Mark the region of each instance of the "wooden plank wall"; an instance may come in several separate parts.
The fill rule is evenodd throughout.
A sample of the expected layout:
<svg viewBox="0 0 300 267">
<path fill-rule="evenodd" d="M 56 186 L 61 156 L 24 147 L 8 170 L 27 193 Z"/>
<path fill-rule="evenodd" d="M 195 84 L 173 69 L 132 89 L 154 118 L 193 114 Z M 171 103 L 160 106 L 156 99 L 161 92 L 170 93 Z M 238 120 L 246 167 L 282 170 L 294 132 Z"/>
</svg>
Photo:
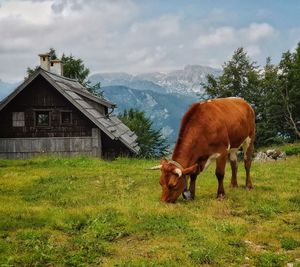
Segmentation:
<svg viewBox="0 0 300 267">
<path fill-rule="evenodd" d="M 99 129 L 94 128 L 92 132 L 92 136 L 86 137 L 54 137 L 50 138 L 46 137 L 38 138 L 0 138 L 0 158 L 13 159 L 23 159 L 33 157 L 33 156 L 44 155 L 72 156 L 77 155 L 88 155 L 92 156 L 101 157 L 101 134 Z"/>
<path fill-rule="evenodd" d="M 2 110 L 0 112 L 0 138 L 26 138 L 49 137 L 83 137 L 92 135 L 92 128 L 96 126 L 66 99 L 42 77 L 38 77 L 20 93 Z M 46 110 L 50 112 L 50 125 L 45 127 L 39 127 L 35 125 L 35 112 L 40 110 Z M 12 120 L 13 112 L 24 112 L 25 125 L 21 127 L 13 127 Z M 61 112 L 68 111 L 72 112 L 72 123 L 69 125 L 61 125 Z M 100 112 L 104 112 L 104 110 L 99 110 Z"/>
</svg>

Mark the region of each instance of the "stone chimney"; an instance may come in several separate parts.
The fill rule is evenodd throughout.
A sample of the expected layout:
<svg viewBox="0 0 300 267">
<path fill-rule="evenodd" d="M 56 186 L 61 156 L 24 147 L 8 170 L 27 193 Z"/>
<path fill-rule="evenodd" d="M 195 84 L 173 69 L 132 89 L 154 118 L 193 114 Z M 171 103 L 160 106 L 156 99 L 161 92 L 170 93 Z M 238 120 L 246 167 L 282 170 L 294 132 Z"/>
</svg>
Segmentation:
<svg viewBox="0 0 300 267">
<path fill-rule="evenodd" d="M 50 71 L 50 55 L 47 53 L 43 54 L 39 54 L 40 60 L 40 67 L 45 70 L 48 71 Z"/>
<path fill-rule="evenodd" d="M 55 59 L 56 60 L 51 60 L 50 63 L 50 71 L 55 74 L 62 76 L 63 76 L 63 65 L 61 60 Z"/>
<path fill-rule="evenodd" d="M 62 61 L 58 59 L 50 60 L 50 54 L 48 53 L 44 53 L 46 54 L 39 54 L 40 60 L 40 67 L 45 70 L 61 76 L 63 76 L 63 66 Z"/>
</svg>

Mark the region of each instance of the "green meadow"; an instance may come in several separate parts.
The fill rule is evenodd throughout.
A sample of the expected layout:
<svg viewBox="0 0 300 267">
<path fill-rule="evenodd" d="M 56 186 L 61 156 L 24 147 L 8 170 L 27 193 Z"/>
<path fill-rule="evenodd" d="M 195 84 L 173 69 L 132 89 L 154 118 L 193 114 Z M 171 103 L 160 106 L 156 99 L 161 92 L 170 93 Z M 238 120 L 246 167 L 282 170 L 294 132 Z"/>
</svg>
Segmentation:
<svg viewBox="0 0 300 267">
<path fill-rule="evenodd" d="M 300 156 L 293 155 L 286 160 L 267 162 L 254 162 L 252 168 L 254 190 L 246 191 L 243 187 L 245 174 L 243 164 L 239 163 L 239 188 L 229 189 L 230 176 L 229 165 L 227 168 L 225 181 L 226 198 L 222 201 L 216 200 L 217 180 L 214 175 L 214 165 L 198 177 L 195 201 L 184 201 L 181 196 L 176 204 L 164 204 L 159 201 L 161 191 L 159 183 L 159 172 L 145 169 L 158 164 L 158 160 L 144 160 L 121 158 L 114 161 L 105 161 L 86 157 L 70 158 L 56 158 L 50 157 L 27 160 L 0 160 L 0 266 L 116 266 L 120 267 L 149 266 L 285 266 L 289 263 L 300 267 Z"/>
</svg>

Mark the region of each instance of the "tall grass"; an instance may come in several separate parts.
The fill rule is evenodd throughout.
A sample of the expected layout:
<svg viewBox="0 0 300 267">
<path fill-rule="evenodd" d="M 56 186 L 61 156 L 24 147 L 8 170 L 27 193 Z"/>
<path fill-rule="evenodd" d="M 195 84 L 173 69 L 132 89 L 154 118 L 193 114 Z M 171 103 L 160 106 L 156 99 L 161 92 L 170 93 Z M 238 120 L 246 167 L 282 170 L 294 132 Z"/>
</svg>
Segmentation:
<svg viewBox="0 0 300 267">
<path fill-rule="evenodd" d="M 180 198 L 176 204 L 159 203 L 160 187 L 158 182 L 159 172 L 144 170 L 158 162 L 153 160 L 140 160 L 121 158 L 114 161 L 104 161 L 85 157 L 73 158 L 40 158 L 29 160 L 0 160 L 0 266 L 200 266 L 283 266 L 290 262 L 295 266 L 300 265 L 300 196 L 299 192 L 300 178 L 300 156 L 293 156 L 284 161 L 261 163 L 253 163 L 252 174 L 254 185 L 254 191 L 245 191 L 243 187 L 245 174 L 241 163 L 239 170 L 239 188 L 229 189 L 230 172 L 228 168 L 226 174 L 226 198 L 222 201 L 215 200 L 217 183 L 212 166 L 198 177 L 195 200 L 188 202 Z"/>
</svg>

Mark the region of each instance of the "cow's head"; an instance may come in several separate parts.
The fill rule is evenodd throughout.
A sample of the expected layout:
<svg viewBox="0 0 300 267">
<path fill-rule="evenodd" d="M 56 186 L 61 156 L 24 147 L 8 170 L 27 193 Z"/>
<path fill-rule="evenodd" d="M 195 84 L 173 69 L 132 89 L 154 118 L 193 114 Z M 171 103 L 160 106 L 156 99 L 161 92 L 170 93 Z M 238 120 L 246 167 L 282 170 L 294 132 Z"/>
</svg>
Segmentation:
<svg viewBox="0 0 300 267">
<path fill-rule="evenodd" d="M 160 183 L 162 190 L 161 201 L 174 203 L 180 195 L 184 190 L 186 186 L 187 180 L 186 176 L 197 172 L 199 166 L 196 164 L 188 168 L 184 169 L 177 167 L 174 163 L 170 162 L 164 158 L 161 159 L 160 165 L 152 168 L 153 169 L 161 169 Z"/>
</svg>

